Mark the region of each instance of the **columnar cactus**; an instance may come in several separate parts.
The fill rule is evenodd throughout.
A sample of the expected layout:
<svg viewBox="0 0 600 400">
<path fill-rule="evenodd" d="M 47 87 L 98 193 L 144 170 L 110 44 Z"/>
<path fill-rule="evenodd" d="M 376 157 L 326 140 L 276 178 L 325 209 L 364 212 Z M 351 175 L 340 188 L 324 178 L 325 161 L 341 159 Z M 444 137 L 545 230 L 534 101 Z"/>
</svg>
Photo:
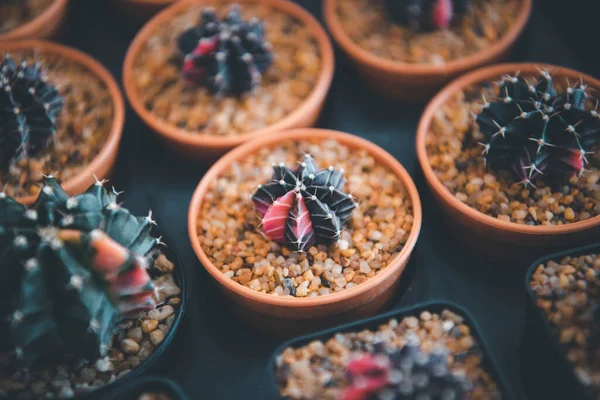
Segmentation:
<svg viewBox="0 0 600 400">
<path fill-rule="evenodd" d="M 393 21 L 407 26 L 414 29 L 444 29 L 448 28 L 454 19 L 459 18 L 467 12 L 471 5 L 469 0 L 387 0 L 386 3 L 389 16 Z"/>
<path fill-rule="evenodd" d="M 202 11 L 200 24 L 184 32 L 178 39 L 179 50 L 185 55 L 183 67 L 183 78 L 192 85 L 205 87 L 214 94 L 223 95 L 238 96 L 253 90 L 259 85 L 263 73 L 272 65 L 273 57 L 270 43 L 266 42 L 263 24 L 256 19 L 242 22 L 240 7 L 235 5 L 223 20 L 219 20 L 213 8 L 206 8 Z"/>
<path fill-rule="evenodd" d="M 63 107 L 63 100 L 55 86 L 47 82 L 44 71 L 39 63 L 31 64 L 24 62 L 17 65 L 10 55 L 5 55 L 3 60 L 0 64 L 0 168 L 7 168 L 11 160 L 37 154 L 51 144 L 56 128 L 56 120 Z"/>
<path fill-rule="evenodd" d="M 136 217 L 116 203 L 118 193 L 109 193 L 99 181 L 81 195 L 69 197 L 51 175 L 46 180 L 34 206 L 29 210 L 4 193 L 0 193 L 0 251 L 2 255 L 0 289 L 0 324 L 2 349 L 14 349 L 18 364 L 25 367 L 37 365 L 68 353 L 87 358 L 104 356 L 110 347 L 114 329 L 121 318 L 136 316 L 155 307 L 154 286 L 146 270 L 147 256 L 160 241 L 149 234 L 154 223 L 150 217 Z"/>
<path fill-rule="evenodd" d="M 485 97 L 482 112 L 476 116 L 476 121 L 485 138 L 481 144 L 483 148 L 483 154 L 487 167 L 496 170 L 509 170 L 515 173 L 522 184 L 529 186 L 538 174 L 544 174 L 550 179 L 562 179 L 583 173 L 588 162 L 587 157 L 600 143 L 600 115 L 596 107 L 591 109 L 586 105 L 590 99 L 589 90 L 582 80 L 576 86 L 569 86 L 563 93 L 558 93 L 554 86 L 551 74 L 546 71 L 541 71 L 538 80 L 530 80 L 521 76 L 504 76 L 500 82 L 499 97 L 490 103 Z"/>
<path fill-rule="evenodd" d="M 331 166 L 324 170 L 318 171 L 313 158 L 307 154 L 296 170 L 289 169 L 283 163 L 273 166 L 274 173 L 272 182 L 259 186 L 252 198 L 257 212 L 262 219 L 262 229 L 265 236 L 269 239 L 286 246 L 292 250 L 301 252 L 305 251 L 314 244 L 331 244 L 338 241 L 343 227 L 358 204 L 351 194 L 344 193 L 345 178 L 343 170 L 337 170 Z"/>
<path fill-rule="evenodd" d="M 452 374 L 448 367 L 448 354 L 445 348 L 439 347 L 429 354 L 421 352 L 418 339 L 415 335 L 401 350 L 390 353 L 365 354 L 358 358 L 351 360 L 347 366 L 347 372 L 352 384 L 342 394 L 340 400 L 355 400 L 388 399 L 392 400 L 417 399 L 443 400 L 447 399 L 464 400 L 468 398 L 472 387 L 471 383 Z"/>
</svg>

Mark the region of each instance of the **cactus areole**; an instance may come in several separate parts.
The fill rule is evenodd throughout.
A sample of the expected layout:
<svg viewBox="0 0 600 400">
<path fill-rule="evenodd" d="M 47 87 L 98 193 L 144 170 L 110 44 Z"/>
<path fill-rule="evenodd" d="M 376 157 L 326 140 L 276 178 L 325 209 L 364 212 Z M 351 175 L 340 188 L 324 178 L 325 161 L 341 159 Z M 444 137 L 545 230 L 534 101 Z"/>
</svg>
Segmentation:
<svg viewBox="0 0 600 400">
<path fill-rule="evenodd" d="M 500 82 L 499 97 L 489 102 L 485 97 L 482 112 L 475 117 L 484 138 L 482 154 L 488 168 L 495 170 L 506 170 L 514 172 L 521 183 L 526 186 L 533 185 L 533 179 L 540 174 L 551 180 L 560 181 L 583 173 L 588 163 L 588 155 L 595 151 L 600 143 L 600 118 L 597 101 L 595 108 L 586 109 L 586 103 L 591 100 L 587 86 L 581 81 L 574 86 L 569 85 L 563 93 L 558 93 L 554 86 L 551 74 L 546 71 L 541 71 L 538 80 L 532 80 L 519 76 L 504 76 Z"/>
<path fill-rule="evenodd" d="M 56 130 L 56 120 L 62 109 L 64 101 L 56 88 L 48 82 L 44 71 L 39 63 L 31 64 L 24 62 L 17 64 L 10 55 L 5 55 L 0 65 L 0 168 L 7 169 L 11 161 L 30 156 L 37 155 L 51 144 Z"/>
<path fill-rule="evenodd" d="M 0 251 L 2 255 L 0 289 L 0 350 L 13 350 L 18 366 L 29 367 L 51 362 L 66 354 L 72 354 L 89 359 L 105 355 L 110 347 L 115 327 L 122 318 L 136 316 L 155 307 L 154 286 L 146 268 L 148 261 L 146 257 L 160 241 L 149 234 L 154 223 L 150 217 L 136 217 L 116 203 L 118 193 L 109 193 L 99 181 L 82 194 L 70 198 L 52 176 L 45 178 L 44 185 L 34 206 L 29 210 L 4 193 L 0 193 Z"/>
<path fill-rule="evenodd" d="M 470 0 L 386 0 L 387 11 L 391 20 L 415 30 L 429 30 L 446 29 L 450 27 L 452 21 L 464 15 L 470 8 L 471 4 Z"/>
<path fill-rule="evenodd" d="M 183 66 L 183 77 L 190 86 L 204 86 L 213 94 L 225 96 L 238 96 L 253 91 L 260 83 L 262 75 L 272 64 L 273 56 L 271 49 L 271 44 L 266 41 L 263 23 L 254 18 L 248 21 L 242 21 L 240 7 L 236 4 L 224 18 L 219 20 L 214 9 L 209 7 L 202 10 L 200 24 L 189 29 L 182 33 L 178 39 L 179 50 L 185 55 Z"/>
<path fill-rule="evenodd" d="M 272 182 L 259 186 L 252 198 L 257 212 L 262 219 L 262 231 L 267 238 L 285 246 L 294 251 L 304 252 L 314 244 L 333 244 L 339 240 L 344 225 L 358 205 L 352 195 L 343 192 L 345 182 L 343 170 L 338 170 L 331 166 L 323 170 L 318 170 L 314 161 L 310 155 L 306 155 L 297 169 L 291 170 L 282 163 L 273 167 L 274 172 Z"/>
</svg>

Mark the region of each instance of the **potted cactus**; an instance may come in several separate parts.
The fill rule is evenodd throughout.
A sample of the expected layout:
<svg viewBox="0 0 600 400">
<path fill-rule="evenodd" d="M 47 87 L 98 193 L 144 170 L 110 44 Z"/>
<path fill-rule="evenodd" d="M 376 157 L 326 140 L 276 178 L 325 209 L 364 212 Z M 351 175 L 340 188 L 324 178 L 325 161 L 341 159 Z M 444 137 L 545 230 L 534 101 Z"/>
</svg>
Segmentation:
<svg viewBox="0 0 600 400">
<path fill-rule="evenodd" d="M 204 266 L 231 299 L 241 305 L 234 309 L 255 326 L 270 333 L 286 335 L 370 315 L 385 305 L 394 293 L 417 238 L 421 222 L 420 201 L 412 180 L 394 158 L 376 145 L 351 135 L 325 130 L 305 129 L 285 132 L 273 137 L 257 139 L 230 153 L 213 166 L 201 181 L 191 202 L 188 223 L 190 239 L 196 253 Z"/>
<path fill-rule="evenodd" d="M 428 182 L 438 200 L 463 230 L 473 238 L 467 242 L 491 255 L 502 256 L 498 241 L 514 246 L 514 251 L 504 255 L 515 257 L 525 255 L 531 257 L 546 245 L 565 245 L 586 239 L 599 222 L 600 192 L 596 184 L 600 176 L 595 152 L 600 144 L 600 125 L 594 91 L 599 82 L 572 70 L 550 66 L 526 64 L 496 66 L 480 70 L 461 78 L 446 88 L 430 103 L 420 123 L 417 141 L 419 159 Z"/>
<path fill-rule="evenodd" d="M 41 0 L 35 1 L 13 0 L 0 0 L 0 14 L 2 17 L 0 20 L 0 41 L 4 40 L 27 39 L 46 39 L 55 36 L 61 27 L 66 15 L 66 9 L 68 4 L 68 0 Z"/>
<path fill-rule="evenodd" d="M 268 368 L 273 381 L 273 398 L 292 399 L 323 399 L 346 400 L 389 399 L 509 399 L 513 398 L 493 357 L 486 348 L 486 344 L 471 316 L 463 309 L 451 303 L 430 302 L 419 306 L 395 311 L 363 321 L 333 328 L 287 342 L 277 349 Z"/>
<path fill-rule="evenodd" d="M 316 121 L 333 76 L 333 52 L 326 34 L 315 19 L 301 7 L 287 0 L 244 0 L 234 5 L 222 0 L 202 1 L 187 0 L 176 4 L 161 12 L 145 25 L 130 47 L 124 64 L 124 84 L 127 95 L 134 109 L 149 126 L 161 135 L 179 152 L 193 159 L 206 162 L 252 137 L 282 129 L 311 125 Z"/>
<path fill-rule="evenodd" d="M 67 398 L 77 394 L 90 392 L 128 375 L 138 367 L 142 370 L 149 368 L 143 360 L 155 358 L 154 353 L 160 354 L 171 340 L 181 317 L 181 275 L 176 280 L 173 264 L 158 247 L 160 239 L 152 235 L 153 221 L 150 214 L 145 217 L 136 217 L 117 203 L 118 192 L 105 190 L 103 181 L 98 181 L 82 194 L 70 197 L 53 176 L 47 176 L 34 206 L 27 208 L 5 193 L 0 192 L 0 251 L 3 255 L 2 269 L 0 321 L 3 334 L 0 341 L 1 379 L 0 393 L 9 397 L 44 398 L 51 396 Z"/>
<path fill-rule="evenodd" d="M 521 362 L 521 373 L 526 391 L 531 397 L 593 399 L 597 398 L 600 392 L 600 387 L 597 378 L 600 368 L 600 345 L 598 341 L 600 330 L 600 249 L 598 244 L 549 255 L 532 263 L 526 275 L 527 307 L 527 323 L 520 350 Z"/>
<path fill-rule="evenodd" d="M 56 177 L 70 194 L 80 193 L 94 182 L 93 173 L 101 178 L 105 177 L 114 165 L 124 121 L 124 105 L 118 87 L 108 72 L 99 64 L 88 56 L 75 50 L 52 43 L 33 41 L 0 41 L 0 51 L 4 55 L 0 62 L 0 128 L 0 179 L 4 192 L 25 204 L 33 204 L 43 182 L 43 174 L 54 170 Z"/>
<path fill-rule="evenodd" d="M 325 21 L 336 42 L 346 52 L 370 87 L 386 96 L 409 102 L 422 102 L 433 96 L 442 85 L 470 70 L 505 58 L 526 25 L 532 6 L 531 0 L 409 0 L 325 0 L 323 4 Z"/>
</svg>

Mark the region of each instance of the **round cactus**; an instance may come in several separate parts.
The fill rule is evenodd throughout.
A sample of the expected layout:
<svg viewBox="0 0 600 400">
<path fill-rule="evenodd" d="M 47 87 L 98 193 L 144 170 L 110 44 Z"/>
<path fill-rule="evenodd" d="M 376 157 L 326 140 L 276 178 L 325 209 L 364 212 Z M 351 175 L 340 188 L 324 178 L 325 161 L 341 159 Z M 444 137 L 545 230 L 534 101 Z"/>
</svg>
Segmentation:
<svg viewBox="0 0 600 400">
<path fill-rule="evenodd" d="M 0 342 L 2 349 L 14 349 L 19 365 L 27 367 L 49 361 L 68 353 L 87 358 L 105 355 L 110 346 L 115 327 L 122 318 L 136 316 L 155 307 L 154 286 L 146 270 L 149 261 L 145 258 L 160 241 L 149 234 L 154 221 L 149 217 L 136 217 L 116 203 L 117 194 L 108 192 L 99 181 L 82 194 L 70 198 L 52 176 L 45 178 L 45 183 L 33 208 L 28 209 L 4 193 L 0 193 L 0 251 L 2 255 L 0 289 L 0 326 L 4 333 Z"/>
<path fill-rule="evenodd" d="M 339 241 L 342 228 L 358 205 L 352 195 L 343 192 L 345 182 L 343 170 L 337 170 L 332 166 L 319 172 L 311 155 L 307 155 L 296 170 L 291 170 L 283 164 L 273 166 L 274 173 L 272 182 L 260 186 L 252 197 L 257 212 L 262 218 L 262 229 L 265 236 L 269 239 L 286 246 L 292 250 L 302 252 L 306 250 L 315 243 L 324 244 L 331 244 Z"/>
<path fill-rule="evenodd" d="M 400 350 L 391 353 L 365 354 L 351 360 L 347 366 L 347 372 L 351 382 L 350 386 L 342 393 L 341 400 L 400 399 L 461 400 L 468 399 L 472 384 L 465 379 L 456 376 L 448 369 L 448 352 L 443 346 L 437 346 L 430 355 L 420 351 L 418 337 L 411 336 L 408 344 Z"/>
<path fill-rule="evenodd" d="M 476 116 L 476 121 L 484 137 L 482 154 L 488 167 L 492 169 L 513 171 L 524 186 L 533 185 L 532 180 L 539 174 L 544 174 L 550 179 L 565 179 L 575 174 L 579 175 L 583 173 L 588 162 L 587 155 L 595 151 L 600 143 L 600 115 L 597 109 L 587 109 L 586 104 L 590 97 L 588 89 L 583 80 L 574 86 L 570 86 L 562 93 L 558 93 L 554 86 L 551 74 L 547 71 L 540 71 L 540 77 L 534 81 L 521 76 L 504 76 L 500 83 L 499 98 L 491 102 L 484 98 L 484 104 L 481 113 Z"/>
<path fill-rule="evenodd" d="M 416 30 L 421 29 L 444 29 L 448 28 L 454 19 L 463 15 L 470 9 L 470 0 L 387 0 L 386 2 L 388 13 L 391 19 L 397 23 L 402 24 Z"/>
<path fill-rule="evenodd" d="M 56 128 L 56 120 L 63 107 L 63 99 L 59 94 L 57 89 L 46 80 L 44 71 L 39 63 L 31 64 L 24 62 L 17 65 L 10 55 L 5 55 L 0 65 L 0 168 L 7 168 L 11 160 L 37 154 L 51 144 Z"/>
<path fill-rule="evenodd" d="M 218 95 L 238 96 L 253 90 L 259 85 L 263 73 L 272 65 L 273 57 L 270 44 L 265 40 L 264 25 L 256 19 L 242 22 L 240 7 L 235 5 L 223 20 L 219 20 L 213 8 L 207 8 L 202 11 L 200 24 L 187 30 L 179 37 L 178 42 L 179 49 L 185 56 L 183 67 L 183 77 L 190 84 L 196 86 L 204 86 L 211 92 Z"/>
</svg>

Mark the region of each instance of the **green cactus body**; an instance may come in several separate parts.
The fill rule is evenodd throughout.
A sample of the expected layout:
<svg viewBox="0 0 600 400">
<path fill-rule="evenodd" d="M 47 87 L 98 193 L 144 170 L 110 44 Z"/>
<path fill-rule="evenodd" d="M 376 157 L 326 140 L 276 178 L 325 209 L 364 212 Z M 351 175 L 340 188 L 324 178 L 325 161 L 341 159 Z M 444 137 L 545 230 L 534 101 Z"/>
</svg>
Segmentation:
<svg viewBox="0 0 600 400">
<path fill-rule="evenodd" d="M 150 235 L 154 221 L 149 217 L 136 217 L 116 204 L 117 194 L 108 192 L 99 181 L 81 195 L 69 197 L 53 177 L 48 177 L 34 206 L 29 210 L 4 193 L 0 193 L 0 244 L 2 279 L 0 283 L 0 325 L 3 335 L 0 341 L 1 349 L 14 349 L 18 365 L 25 367 L 42 364 L 66 353 L 88 358 L 104 356 L 110 347 L 115 327 L 122 318 L 133 316 L 155 307 L 154 286 L 146 270 L 146 257 L 160 241 Z"/>
<path fill-rule="evenodd" d="M 535 82 L 521 76 L 504 76 L 500 83 L 499 98 L 492 101 L 485 99 L 482 111 L 475 118 L 484 137 L 482 154 L 489 169 L 513 171 L 524 186 L 533 185 L 533 179 L 541 173 L 548 179 L 563 180 L 575 174 L 582 175 L 588 163 L 588 155 L 597 149 L 600 144 L 600 115 L 597 109 L 587 109 L 586 104 L 590 99 L 589 89 L 582 81 L 574 86 L 570 86 L 562 93 L 557 92 L 551 75 L 546 71 L 541 71 L 539 79 Z"/>
<path fill-rule="evenodd" d="M 17 64 L 8 54 L 0 63 L 0 168 L 6 169 L 12 160 L 38 154 L 51 144 L 56 130 L 56 121 L 63 108 L 64 100 L 60 95 L 56 87 L 47 82 L 44 70 L 39 63 L 31 64 L 24 62 Z"/>
</svg>

